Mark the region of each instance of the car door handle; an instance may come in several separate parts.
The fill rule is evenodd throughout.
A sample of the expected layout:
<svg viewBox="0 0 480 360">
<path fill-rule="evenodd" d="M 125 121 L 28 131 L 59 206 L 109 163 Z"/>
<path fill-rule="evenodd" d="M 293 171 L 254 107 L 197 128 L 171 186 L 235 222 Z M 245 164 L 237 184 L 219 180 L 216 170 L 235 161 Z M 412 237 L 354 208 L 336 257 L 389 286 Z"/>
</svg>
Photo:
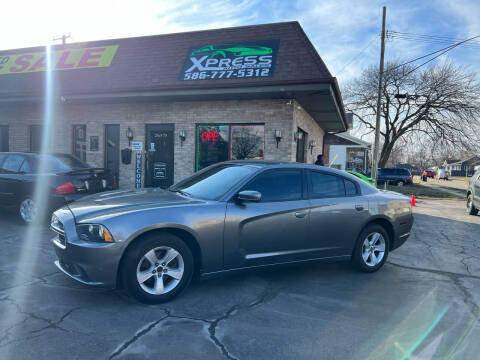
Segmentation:
<svg viewBox="0 0 480 360">
<path fill-rule="evenodd" d="M 307 212 L 302 211 L 299 211 L 295 212 L 295 217 L 299 218 L 303 218 L 307 216 Z"/>
<path fill-rule="evenodd" d="M 362 205 L 356 205 L 355 208 L 357 211 L 363 211 L 364 210 L 364 206 Z"/>
</svg>

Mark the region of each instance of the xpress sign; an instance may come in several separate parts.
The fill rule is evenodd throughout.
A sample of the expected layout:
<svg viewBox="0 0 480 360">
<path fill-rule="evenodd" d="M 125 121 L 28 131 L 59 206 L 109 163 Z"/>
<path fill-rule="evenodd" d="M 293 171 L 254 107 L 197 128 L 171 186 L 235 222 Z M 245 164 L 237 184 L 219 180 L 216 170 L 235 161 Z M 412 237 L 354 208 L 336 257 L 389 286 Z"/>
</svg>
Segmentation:
<svg viewBox="0 0 480 360">
<path fill-rule="evenodd" d="M 179 79 L 182 80 L 202 80 L 238 78 L 246 78 L 269 77 L 273 75 L 275 63 L 279 45 L 279 40 L 266 40 L 246 43 L 216 44 L 210 44 L 202 46 L 190 48 Z"/>
</svg>

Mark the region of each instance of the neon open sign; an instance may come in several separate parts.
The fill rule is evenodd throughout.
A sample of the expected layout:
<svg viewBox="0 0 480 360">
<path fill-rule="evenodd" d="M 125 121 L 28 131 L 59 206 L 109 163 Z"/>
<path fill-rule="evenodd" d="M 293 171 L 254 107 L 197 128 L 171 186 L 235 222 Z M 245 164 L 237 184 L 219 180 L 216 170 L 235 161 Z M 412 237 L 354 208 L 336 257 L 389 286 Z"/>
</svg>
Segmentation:
<svg viewBox="0 0 480 360">
<path fill-rule="evenodd" d="M 217 142 L 218 140 L 219 132 L 217 131 L 203 131 L 201 135 L 201 140 L 204 142 L 210 142 L 208 141 Z"/>
</svg>

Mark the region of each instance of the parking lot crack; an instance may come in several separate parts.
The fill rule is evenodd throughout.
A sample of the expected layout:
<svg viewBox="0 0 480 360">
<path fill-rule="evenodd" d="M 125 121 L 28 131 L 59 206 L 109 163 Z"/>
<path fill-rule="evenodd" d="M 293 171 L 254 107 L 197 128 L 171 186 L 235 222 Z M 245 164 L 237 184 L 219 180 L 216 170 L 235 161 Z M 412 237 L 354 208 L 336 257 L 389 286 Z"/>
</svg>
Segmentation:
<svg viewBox="0 0 480 360">
<path fill-rule="evenodd" d="M 264 303 L 265 301 L 273 299 L 277 294 L 276 292 L 265 290 L 262 295 L 250 303 L 246 305 L 238 304 L 234 305 L 221 316 L 213 321 L 211 323 L 208 329 L 211 339 L 220 350 L 225 357 L 230 360 L 237 360 L 237 358 L 230 354 L 226 347 L 226 345 L 222 343 L 216 334 L 217 326 L 218 328 L 219 323 L 229 318 L 233 314 L 241 310 L 249 309 L 260 305 Z"/>
<path fill-rule="evenodd" d="M 431 269 L 419 268 L 408 266 L 403 265 L 390 262 L 386 262 L 389 264 L 398 267 L 410 270 L 425 272 L 436 274 L 449 278 L 458 289 L 462 292 L 463 296 L 463 302 L 470 307 L 471 314 L 478 320 L 480 317 L 480 307 L 474 300 L 472 295 L 466 287 L 462 283 L 463 278 L 471 279 L 480 280 L 480 276 L 477 276 L 469 274 L 462 274 L 445 271 Z"/>
<path fill-rule="evenodd" d="M 121 354 L 121 353 L 141 338 L 147 334 L 155 328 L 158 324 L 164 320 L 169 317 L 168 312 L 165 316 L 153 322 L 151 322 L 136 332 L 132 338 L 126 341 L 119 345 L 115 351 L 109 356 L 109 360 L 114 358 Z"/>
</svg>

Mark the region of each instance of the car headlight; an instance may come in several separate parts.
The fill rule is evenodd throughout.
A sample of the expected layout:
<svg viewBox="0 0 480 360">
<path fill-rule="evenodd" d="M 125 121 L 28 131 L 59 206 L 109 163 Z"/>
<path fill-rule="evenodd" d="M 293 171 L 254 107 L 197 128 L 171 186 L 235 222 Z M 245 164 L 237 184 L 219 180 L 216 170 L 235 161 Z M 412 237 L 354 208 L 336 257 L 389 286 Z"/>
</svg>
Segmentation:
<svg viewBox="0 0 480 360">
<path fill-rule="evenodd" d="M 80 239 L 84 241 L 97 242 L 114 242 L 112 236 L 106 227 L 102 225 L 98 224 L 78 224 L 76 227 L 77 233 Z"/>
</svg>

